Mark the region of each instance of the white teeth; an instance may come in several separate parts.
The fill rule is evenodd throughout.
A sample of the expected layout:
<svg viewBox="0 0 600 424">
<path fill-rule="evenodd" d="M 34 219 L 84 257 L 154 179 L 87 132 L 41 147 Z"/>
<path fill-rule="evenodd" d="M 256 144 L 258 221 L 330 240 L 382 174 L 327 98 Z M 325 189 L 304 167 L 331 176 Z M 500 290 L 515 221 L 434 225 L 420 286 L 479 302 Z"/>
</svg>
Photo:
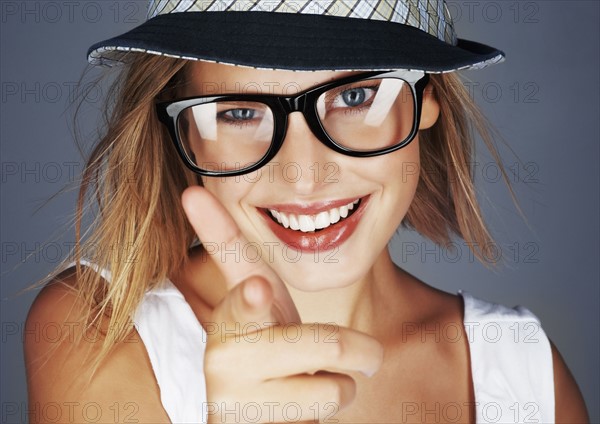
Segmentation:
<svg viewBox="0 0 600 424">
<path fill-rule="evenodd" d="M 269 209 L 270 212 L 275 219 L 280 223 L 281 223 L 281 219 L 280 214 L 278 211 L 271 209 Z"/>
<path fill-rule="evenodd" d="M 355 206 L 359 203 L 360 199 L 357 200 L 346 205 L 326 211 L 321 212 L 316 215 L 295 215 L 290 213 L 286 213 L 272 209 L 268 209 L 271 214 L 283 227 L 298 231 L 307 232 L 311 232 L 329 227 L 329 226 L 338 222 L 349 215 L 349 211 L 353 210 Z"/>
<path fill-rule="evenodd" d="M 288 218 L 284 213 L 280 213 L 281 220 L 281 224 L 286 228 L 290 227 L 289 226 L 289 222 Z"/>
<path fill-rule="evenodd" d="M 329 212 L 325 211 L 320 213 L 316 216 L 315 223 L 315 228 L 318 229 L 322 229 L 328 227 L 330 224 L 330 219 Z"/>
<path fill-rule="evenodd" d="M 346 218 L 348 215 L 348 207 L 347 205 L 345 206 L 340 207 L 340 215 L 342 218 Z"/>
<path fill-rule="evenodd" d="M 300 230 L 300 225 L 295 215 L 291 214 L 289 216 L 289 220 L 290 228 L 293 230 Z"/>
<path fill-rule="evenodd" d="M 315 223 L 312 218 L 306 215 L 300 215 L 299 218 L 300 230 L 303 232 L 308 232 L 313 231 L 317 228 L 315 228 Z"/>
<path fill-rule="evenodd" d="M 340 215 L 339 210 L 338 208 L 335 208 L 329 211 L 330 219 L 330 223 L 333 224 L 337 223 L 340 219 Z"/>
</svg>

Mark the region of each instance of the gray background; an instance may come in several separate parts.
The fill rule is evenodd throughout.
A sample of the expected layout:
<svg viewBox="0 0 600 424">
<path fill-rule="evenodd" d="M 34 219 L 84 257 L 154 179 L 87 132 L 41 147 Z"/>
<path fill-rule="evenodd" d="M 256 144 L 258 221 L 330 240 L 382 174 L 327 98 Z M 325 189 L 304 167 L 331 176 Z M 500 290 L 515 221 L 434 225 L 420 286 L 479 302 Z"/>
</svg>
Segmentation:
<svg viewBox="0 0 600 424">
<path fill-rule="evenodd" d="M 452 293 L 461 288 L 482 298 L 511 306 L 519 304 L 529 307 L 540 319 L 547 334 L 559 348 L 582 389 L 593 421 L 599 422 L 599 236 L 599 169 L 599 3 L 595 1 L 473 1 L 449 2 L 459 37 L 486 42 L 507 52 L 507 62 L 482 71 L 466 73 L 473 95 L 522 161 L 520 165 L 508 149 L 500 147 L 529 225 L 520 218 L 485 149 L 480 147 L 476 172 L 485 215 L 498 242 L 494 251 L 505 259 L 505 265 L 492 272 L 473 260 L 462 243 L 457 253 L 437 248 L 410 232 L 403 232 L 391 242 L 396 261 L 423 280 Z M 16 296 L 17 292 L 49 271 L 67 252 L 74 232 L 65 228 L 74 210 L 75 191 L 68 191 L 34 213 L 45 200 L 76 178 L 83 165 L 69 132 L 67 103 L 84 67 L 87 46 L 120 33 L 144 21 L 146 1 L 1 2 L 1 152 L 2 172 L 1 262 L 2 380 L 2 422 L 19 422 L 26 414 L 26 389 L 21 346 L 23 323 L 34 293 Z M 89 94 L 84 113 L 84 132 L 93 136 L 99 110 L 98 98 L 106 87 L 98 87 Z"/>
</svg>

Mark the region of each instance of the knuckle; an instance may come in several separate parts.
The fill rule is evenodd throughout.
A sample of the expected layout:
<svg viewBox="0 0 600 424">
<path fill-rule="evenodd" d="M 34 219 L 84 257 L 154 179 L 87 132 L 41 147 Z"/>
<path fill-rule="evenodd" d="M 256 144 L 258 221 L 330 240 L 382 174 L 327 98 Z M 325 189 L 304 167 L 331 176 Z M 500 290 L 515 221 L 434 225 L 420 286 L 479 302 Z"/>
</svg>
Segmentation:
<svg viewBox="0 0 600 424">
<path fill-rule="evenodd" d="M 210 351 L 206 350 L 204 358 L 204 372 L 207 377 L 214 375 L 218 375 L 220 370 L 218 355 L 215 354 L 214 351 Z"/>
<path fill-rule="evenodd" d="M 328 379 L 323 390 L 322 398 L 327 400 L 328 402 L 332 402 L 339 405 L 343 397 L 343 389 L 342 384 L 339 380 Z"/>
<path fill-rule="evenodd" d="M 354 397 L 356 389 L 354 380 L 351 377 L 343 375 L 339 375 L 334 378 L 329 378 L 325 380 L 322 390 L 321 399 L 326 402 L 335 404 L 339 408 L 350 402 Z"/>
<path fill-rule="evenodd" d="M 224 343 L 214 345 L 210 348 L 207 348 L 204 355 L 204 371 L 207 376 L 221 376 L 228 374 L 232 370 L 231 364 L 236 362 L 231 361 L 233 354 L 232 349 Z"/>
<path fill-rule="evenodd" d="M 324 343 L 323 341 L 321 344 L 324 348 L 326 352 L 328 358 L 332 361 L 340 361 L 344 358 L 345 352 L 344 344 L 342 339 L 340 338 L 334 342 Z"/>
</svg>

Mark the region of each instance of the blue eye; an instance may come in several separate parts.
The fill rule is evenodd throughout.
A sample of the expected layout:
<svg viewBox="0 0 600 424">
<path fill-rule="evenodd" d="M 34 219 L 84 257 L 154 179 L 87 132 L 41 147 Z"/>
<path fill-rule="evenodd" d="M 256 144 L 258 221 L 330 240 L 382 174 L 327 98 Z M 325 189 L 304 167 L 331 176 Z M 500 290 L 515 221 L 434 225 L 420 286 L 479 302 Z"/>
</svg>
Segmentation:
<svg viewBox="0 0 600 424">
<path fill-rule="evenodd" d="M 340 90 L 332 90 L 331 94 L 333 98 L 330 102 L 327 103 L 330 109 L 351 109 L 355 108 L 368 107 L 377 92 L 377 86 L 373 87 L 369 86 L 355 86 Z"/>
<path fill-rule="evenodd" d="M 358 106 L 364 102 L 367 96 L 366 97 L 365 89 L 361 88 L 352 88 L 354 89 L 347 90 L 341 93 L 342 98 L 345 104 L 350 107 L 354 107 Z"/>
<path fill-rule="evenodd" d="M 256 111 L 253 109 L 249 109 L 245 108 L 247 109 L 233 109 L 229 111 L 226 112 L 226 116 L 231 119 L 236 120 L 244 121 L 253 119 L 255 116 Z"/>
</svg>

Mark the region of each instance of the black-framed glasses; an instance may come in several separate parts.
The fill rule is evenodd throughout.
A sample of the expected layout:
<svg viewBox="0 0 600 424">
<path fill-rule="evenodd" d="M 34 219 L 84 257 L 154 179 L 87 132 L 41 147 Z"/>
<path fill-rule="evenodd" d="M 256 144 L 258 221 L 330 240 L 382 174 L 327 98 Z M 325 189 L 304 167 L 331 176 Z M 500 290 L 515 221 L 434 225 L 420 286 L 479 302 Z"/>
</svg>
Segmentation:
<svg viewBox="0 0 600 424">
<path fill-rule="evenodd" d="M 282 145 L 286 135 L 288 115 L 293 112 L 301 112 L 314 135 L 326 146 L 342 154 L 357 157 L 370 157 L 389 153 L 404 147 L 413 140 L 419 128 L 423 91 L 429 80 L 429 75 L 421 71 L 398 70 L 382 72 L 366 72 L 314 87 L 293 96 L 247 94 L 229 94 L 193 97 L 155 104 L 159 119 L 168 127 L 172 139 L 185 164 L 196 173 L 206 176 L 234 176 L 249 173 L 268 163 L 277 153 Z"/>
</svg>

